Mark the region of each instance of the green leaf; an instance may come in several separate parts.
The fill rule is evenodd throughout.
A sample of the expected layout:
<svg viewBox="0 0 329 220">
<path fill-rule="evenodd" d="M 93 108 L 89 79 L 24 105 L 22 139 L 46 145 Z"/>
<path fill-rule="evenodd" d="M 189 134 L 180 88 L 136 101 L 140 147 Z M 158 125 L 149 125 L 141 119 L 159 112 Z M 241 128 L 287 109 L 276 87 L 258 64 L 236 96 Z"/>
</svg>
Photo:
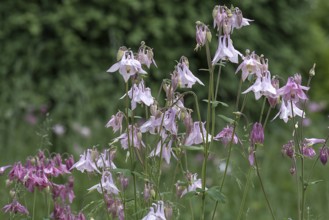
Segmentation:
<svg viewBox="0 0 329 220">
<path fill-rule="evenodd" d="M 219 186 L 216 186 L 212 187 L 207 190 L 206 191 L 206 195 L 210 195 L 208 196 L 215 201 L 222 203 L 225 203 L 226 202 L 226 198 L 224 194 L 220 192 L 220 188 Z"/>
<path fill-rule="evenodd" d="M 190 151 L 204 151 L 204 147 L 202 146 L 181 146 L 180 148 Z"/>
<path fill-rule="evenodd" d="M 220 115 L 217 116 L 223 119 L 223 120 L 231 124 L 234 124 L 235 122 L 236 121 L 232 119 L 220 114 Z"/>
<path fill-rule="evenodd" d="M 321 182 L 324 182 L 324 180 L 314 180 L 316 181 L 308 182 L 308 185 L 313 185 L 317 184 Z"/>
<path fill-rule="evenodd" d="M 225 107 L 229 107 L 230 106 L 226 103 L 218 101 L 210 101 L 210 104 L 211 103 L 213 108 L 215 108 L 219 105 L 217 104 L 220 104 Z M 201 100 L 205 102 L 208 103 L 209 101 L 206 99 Z"/>
</svg>

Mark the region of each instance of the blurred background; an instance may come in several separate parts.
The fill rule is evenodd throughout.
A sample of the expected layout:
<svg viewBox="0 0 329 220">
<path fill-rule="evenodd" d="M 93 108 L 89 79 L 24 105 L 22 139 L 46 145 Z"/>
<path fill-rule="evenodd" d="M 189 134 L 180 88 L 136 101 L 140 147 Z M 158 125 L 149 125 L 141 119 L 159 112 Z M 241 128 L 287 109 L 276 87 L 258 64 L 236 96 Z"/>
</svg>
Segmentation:
<svg viewBox="0 0 329 220">
<path fill-rule="evenodd" d="M 167 1 L 157 0 L 99 0 L 89 1 L 69 0 L 55 1 L 45 0 L 33 1 L 1 0 L 0 5 L 0 143 L 0 166 L 20 160 L 36 153 L 38 149 L 43 148 L 62 153 L 67 152 L 78 156 L 83 150 L 94 145 L 105 147 L 114 137 L 111 130 L 104 127 L 107 122 L 122 106 L 118 99 L 124 94 L 123 80 L 118 73 L 109 74 L 105 71 L 116 62 L 116 53 L 119 47 L 124 45 L 136 52 L 142 40 L 153 49 L 158 67 L 149 69 L 148 86 L 156 93 L 163 78 L 168 78 L 177 60 L 183 55 L 189 58 L 191 71 L 205 83 L 208 79 L 207 75 L 197 70 L 206 66 L 204 49 L 195 53 L 195 21 L 200 20 L 212 27 L 212 9 L 217 4 L 234 5 L 242 10 L 244 17 L 254 20 L 251 25 L 235 31 L 232 36 L 235 48 L 243 53 L 247 49 L 266 56 L 269 60 L 269 69 L 273 75 L 279 75 L 285 79 L 295 73 L 302 73 L 306 85 L 309 70 L 316 62 L 316 75 L 311 82 L 310 99 L 306 135 L 324 138 L 328 132 L 328 107 L 329 81 L 327 77 L 329 70 L 329 21 L 328 16 L 329 4 L 328 0 L 278 0 L 210 1 L 188 0 L 184 1 L 174 0 Z M 267 142 L 270 146 L 268 151 L 263 153 L 271 155 L 263 161 L 264 177 L 274 200 L 274 207 L 281 207 L 276 213 L 283 219 L 294 216 L 295 211 L 294 180 L 289 173 L 290 161 L 281 157 L 280 149 L 291 137 L 287 124 L 280 121 L 269 124 Z M 237 83 L 237 78 L 234 73 L 238 65 L 228 64 L 223 71 L 220 92 L 221 100 L 230 104 L 235 102 Z M 329 183 L 316 185 L 314 196 L 317 203 L 313 205 L 309 215 L 315 219 L 324 219 L 324 215 L 329 213 Z M 259 189 L 256 183 L 250 192 L 249 219 L 267 219 L 268 212 Z M 239 186 L 228 190 L 227 194 L 238 195 L 229 200 L 226 207 L 238 208 L 242 192 Z M 245 182 L 244 174 L 237 172 L 229 181 L 238 186 Z M 258 112 L 260 104 L 248 105 L 248 115 L 252 120 L 254 112 Z M 197 92 L 200 100 L 206 96 L 207 90 L 199 86 Z M 218 46 L 214 30 L 211 50 L 213 54 Z M 323 179 L 329 177 L 323 175 L 329 169 L 321 166 L 318 175 Z M 279 160 L 277 167 L 270 166 L 275 160 Z M 234 165 L 238 171 L 241 164 Z M 224 122 L 220 121 L 220 127 L 224 127 Z M 224 219 L 231 219 L 228 214 Z"/>
</svg>

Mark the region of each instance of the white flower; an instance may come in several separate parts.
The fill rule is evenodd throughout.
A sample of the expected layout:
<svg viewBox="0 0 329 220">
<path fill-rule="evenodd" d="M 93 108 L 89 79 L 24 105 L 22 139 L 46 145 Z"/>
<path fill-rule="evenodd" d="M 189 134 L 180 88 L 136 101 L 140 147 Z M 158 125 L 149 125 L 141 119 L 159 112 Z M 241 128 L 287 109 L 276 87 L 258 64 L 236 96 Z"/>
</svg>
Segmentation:
<svg viewBox="0 0 329 220">
<path fill-rule="evenodd" d="M 74 164 L 71 168 L 71 171 L 74 167 L 75 168 L 80 171 L 83 172 L 86 170 L 87 172 L 91 172 L 96 171 L 99 173 L 100 173 L 92 157 L 92 151 L 91 149 L 87 149 L 87 151 L 83 153 L 85 154 L 80 155 L 80 157 L 79 161 Z"/>
<path fill-rule="evenodd" d="M 118 194 L 119 192 L 118 188 L 115 185 L 112 178 L 112 174 L 110 172 L 106 171 L 102 174 L 101 183 L 97 184 L 94 186 L 88 189 L 88 191 L 90 191 L 96 189 L 97 189 L 98 192 L 102 194 L 103 192 L 104 191 L 108 193 L 108 194 L 112 193 L 114 194 Z"/>
<path fill-rule="evenodd" d="M 243 94 L 253 91 L 255 95 L 255 99 L 257 100 L 263 95 L 267 97 L 270 96 L 272 97 L 276 95 L 276 90 L 273 86 L 271 82 L 271 76 L 269 71 L 265 73 L 265 76 L 259 77 L 258 76 L 255 82 L 255 83 L 242 93 Z"/>
<path fill-rule="evenodd" d="M 194 76 L 192 72 L 189 70 L 188 65 L 187 66 L 188 61 L 186 57 L 182 57 L 180 62 L 177 64 L 176 68 L 178 79 L 178 83 L 181 88 L 192 88 L 193 85 L 197 82 L 202 85 L 204 85 L 198 78 Z"/>
<path fill-rule="evenodd" d="M 230 62 L 234 63 L 238 63 L 238 58 L 239 54 L 241 56 L 243 55 L 233 47 L 233 43 L 229 36 L 224 35 L 219 37 L 219 41 L 218 48 L 212 61 L 212 63 L 213 65 L 217 63 L 220 60 L 226 60 L 226 59 L 230 60 Z"/>
<path fill-rule="evenodd" d="M 183 197 L 187 192 L 196 191 L 197 188 L 202 188 L 202 183 L 200 177 L 198 180 L 197 178 L 197 174 L 195 173 L 196 174 L 192 174 L 190 178 L 190 182 L 187 189 L 185 189 L 182 193 L 181 197 Z"/>
<path fill-rule="evenodd" d="M 138 85 L 138 87 L 135 83 L 133 86 L 128 92 L 128 95 L 131 100 L 131 105 L 133 111 L 136 107 L 136 103 L 143 103 L 148 106 L 152 105 L 154 102 L 154 100 L 151 94 L 151 92 L 150 88 L 145 88 L 144 82 L 142 79 Z"/>
<path fill-rule="evenodd" d="M 126 51 L 125 51 L 120 61 L 111 66 L 107 71 L 108 72 L 114 72 L 118 70 L 119 70 L 119 72 L 123 77 L 126 83 L 129 79 L 129 78 L 137 73 L 144 74 L 146 74 L 146 72 L 142 69 L 141 64 L 138 60 L 134 59 L 134 56 L 132 51 L 128 50 Z"/>
<path fill-rule="evenodd" d="M 164 211 L 164 206 L 163 201 L 158 201 L 158 203 L 157 204 L 153 203 L 153 207 L 150 207 L 150 211 L 149 212 L 142 220 L 166 220 L 165 214 Z M 156 209 L 156 213 L 155 211 Z"/>
<path fill-rule="evenodd" d="M 297 116 L 295 115 L 302 117 L 302 116 L 305 117 L 305 112 L 303 115 L 303 111 L 296 106 L 293 102 L 291 106 L 291 102 L 288 101 L 287 103 L 284 101 L 282 101 L 279 113 L 273 118 L 273 120 L 279 116 L 280 114 L 280 119 L 283 119 L 286 124 L 288 120 L 288 119 Z"/>
</svg>

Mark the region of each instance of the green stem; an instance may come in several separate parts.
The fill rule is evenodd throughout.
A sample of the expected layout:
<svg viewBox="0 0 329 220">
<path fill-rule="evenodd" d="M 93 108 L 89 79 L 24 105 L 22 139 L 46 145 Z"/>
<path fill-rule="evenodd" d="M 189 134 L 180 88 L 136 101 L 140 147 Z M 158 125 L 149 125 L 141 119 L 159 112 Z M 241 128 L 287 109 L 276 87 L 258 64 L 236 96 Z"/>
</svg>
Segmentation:
<svg viewBox="0 0 329 220">
<path fill-rule="evenodd" d="M 32 220 L 36 219 L 35 218 L 35 213 L 36 199 L 36 189 L 34 189 L 34 196 L 33 203 L 33 207 L 32 211 L 33 209 L 32 214 Z"/>
<path fill-rule="evenodd" d="M 205 199 L 206 195 L 205 192 L 206 184 L 206 180 L 207 162 L 209 154 L 209 141 L 211 142 L 208 137 L 210 133 L 213 135 L 213 133 L 215 121 L 210 119 L 214 119 L 214 110 L 213 106 L 214 96 L 214 90 L 213 85 L 214 79 L 214 68 L 211 61 L 211 58 L 208 41 L 206 44 L 206 53 L 208 66 L 209 74 L 209 88 L 208 93 L 207 114 L 207 118 L 206 122 L 207 126 L 206 131 L 206 138 L 202 140 L 204 140 L 204 156 L 202 168 L 202 189 L 203 193 L 202 198 L 202 219 L 205 219 Z M 210 132 L 210 122 L 212 125 L 212 131 Z M 200 124 L 202 123 L 200 120 Z M 203 133 L 202 131 L 201 129 L 201 133 Z"/>
<path fill-rule="evenodd" d="M 246 199 L 250 186 L 251 179 L 252 167 L 250 166 L 248 171 L 247 180 L 246 186 L 245 186 L 243 195 L 241 204 L 240 205 L 239 211 L 238 215 L 237 220 L 240 220 L 242 215 L 245 204 Z"/>
</svg>

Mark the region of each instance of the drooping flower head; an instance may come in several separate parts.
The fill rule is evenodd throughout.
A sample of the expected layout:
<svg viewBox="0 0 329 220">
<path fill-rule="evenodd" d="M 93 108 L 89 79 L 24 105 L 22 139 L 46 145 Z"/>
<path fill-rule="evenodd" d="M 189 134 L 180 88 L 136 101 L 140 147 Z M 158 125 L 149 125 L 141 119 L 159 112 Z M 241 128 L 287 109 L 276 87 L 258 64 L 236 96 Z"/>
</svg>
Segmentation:
<svg viewBox="0 0 329 220">
<path fill-rule="evenodd" d="M 228 60 L 233 63 L 238 63 L 238 56 L 242 56 L 242 54 L 233 47 L 233 43 L 229 36 L 223 35 L 225 36 L 220 36 L 218 42 L 218 47 L 213 59 L 212 62 L 213 65 L 217 63 L 218 61 L 223 60 Z"/>
<path fill-rule="evenodd" d="M 139 49 L 138 51 L 137 58 L 137 59 L 141 64 L 145 64 L 149 69 L 150 67 L 150 66 L 153 62 L 153 65 L 157 67 L 157 66 L 154 59 L 153 49 L 147 46 L 143 40 Z"/>
<path fill-rule="evenodd" d="M 136 107 L 138 102 L 140 104 L 142 103 L 148 106 L 152 105 L 154 102 L 154 100 L 151 94 L 151 92 L 150 88 L 146 87 L 145 89 L 144 81 L 142 79 L 137 86 L 137 84 L 133 84 L 132 88 L 128 91 L 128 95 L 131 100 L 131 107 L 133 111 Z"/>
<path fill-rule="evenodd" d="M 242 80 L 244 81 L 249 77 L 247 76 L 254 75 L 261 76 L 261 65 L 259 56 L 253 52 L 250 54 L 249 50 L 246 51 L 246 56 L 242 56 L 243 61 L 238 67 L 235 73 L 238 73 L 241 69 L 242 75 Z"/>
<path fill-rule="evenodd" d="M 27 215 L 29 214 L 28 210 L 16 200 L 15 199 L 12 203 L 6 205 L 1 209 L 6 213 L 8 212 L 13 213 L 19 213 Z"/>
<path fill-rule="evenodd" d="M 325 165 L 327 162 L 329 154 L 329 148 L 327 147 L 322 147 L 321 149 L 320 147 L 319 158 L 320 160 L 323 165 Z"/>
<path fill-rule="evenodd" d="M 110 67 L 107 71 L 108 72 L 114 72 L 118 70 L 119 70 L 119 72 L 123 77 L 126 83 L 128 81 L 130 77 L 135 75 L 138 73 L 142 74 L 146 74 L 146 72 L 142 69 L 140 61 L 136 60 L 132 51 L 131 50 L 127 50 L 121 49 L 118 51 L 121 51 L 118 56 L 119 60 L 120 58 L 121 60 Z M 120 56 L 121 54 L 121 58 Z"/>
<path fill-rule="evenodd" d="M 232 140 L 232 142 L 235 144 L 236 144 L 240 141 L 239 140 L 236 134 L 234 132 L 234 136 L 233 133 L 233 127 L 231 126 L 227 126 L 213 138 L 215 139 L 213 140 L 220 141 L 224 144 L 225 147 Z M 233 135 L 233 138 L 233 140 L 232 137 Z"/>
<path fill-rule="evenodd" d="M 153 203 L 148 214 L 144 217 L 143 218 L 142 220 L 166 220 L 166 218 L 164 210 L 164 202 L 162 201 L 158 201 L 157 204 Z"/>
<path fill-rule="evenodd" d="M 304 100 L 306 100 L 308 99 L 306 95 L 303 90 L 307 91 L 308 89 L 309 91 L 309 87 L 303 86 L 301 84 L 301 78 L 300 74 L 295 74 L 295 76 L 293 77 L 289 77 L 287 82 L 285 86 L 284 86 L 278 90 L 278 94 L 281 95 L 283 100 L 287 102 L 293 101 L 291 102 L 296 103 L 301 99 Z"/>
<path fill-rule="evenodd" d="M 264 142 L 264 131 L 263 127 L 261 123 L 256 122 L 253 126 L 250 136 L 251 145 L 259 144 L 263 144 Z"/>
<path fill-rule="evenodd" d="M 122 121 L 124 116 L 123 112 L 119 111 L 116 115 L 112 115 L 111 119 L 108 122 L 105 127 L 110 128 L 108 127 L 112 127 L 114 132 L 117 132 L 119 129 L 121 134 L 122 128 Z"/>
<path fill-rule="evenodd" d="M 185 145 L 188 146 L 195 144 L 195 145 L 203 143 L 207 141 L 207 133 L 205 127 L 205 122 L 201 122 L 197 121 L 198 122 L 194 122 L 193 126 L 190 132 L 186 134 Z M 209 142 L 212 138 L 210 134 L 208 132 L 208 140 Z"/>
<path fill-rule="evenodd" d="M 204 85 L 198 78 L 193 75 L 193 74 L 189 69 L 189 63 L 187 58 L 183 56 L 182 56 L 179 63 L 176 65 L 176 69 L 175 69 L 178 79 L 178 85 L 182 88 L 192 88 L 193 85 L 197 82 L 202 85 Z"/>
<path fill-rule="evenodd" d="M 186 175 L 186 176 L 188 183 L 188 187 L 182 192 L 181 197 L 183 197 L 186 193 L 194 191 L 199 188 L 200 190 L 202 187 L 202 183 L 200 177 L 198 180 L 197 177 L 197 173 L 195 173 L 193 174 L 188 172 Z"/>
<path fill-rule="evenodd" d="M 196 24 L 196 40 L 197 44 L 195 50 L 197 50 L 203 46 L 205 45 L 206 41 L 210 42 L 211 40 L 211 33 L 208 27 L 203 23 L 199 21 L 197 21 Z"/>
<path fill-rule="evenodd" d="M 107 194 L 111 194 L 112 193 L 117 195 L 119 193 L 119 189 L 116 186 L 113 181 L 112 175 L 110 172 L 106 171 L 104 171 L 102 175 L 101 182 L 102 183 L 97 184 L 87 190 L 90 191 L 96 189 L 99 193 L 103 194 L 103 191 L 107 193 Z"/>
</svg>

